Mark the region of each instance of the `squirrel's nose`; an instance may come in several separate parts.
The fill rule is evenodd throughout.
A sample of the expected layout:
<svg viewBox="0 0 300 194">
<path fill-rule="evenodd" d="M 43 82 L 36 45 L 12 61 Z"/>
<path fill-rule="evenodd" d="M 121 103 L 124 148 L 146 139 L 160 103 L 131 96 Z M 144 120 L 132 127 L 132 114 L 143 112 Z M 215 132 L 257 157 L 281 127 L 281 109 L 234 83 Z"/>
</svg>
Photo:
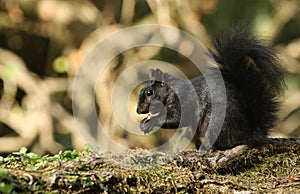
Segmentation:
<svg viewBox="0 0 300 194">
<path fill-rule="evenodd" d="M 137 107 L 136 112 L 139 114 L 145 114 L 149 112 L 148 110 L 142 107 Z"/>
<path fill-rule="evenodd" d="M 141 108 L 137 107 L 136 111 L 138 114 L 142 114 L 142 112 Z"/>
</svg>

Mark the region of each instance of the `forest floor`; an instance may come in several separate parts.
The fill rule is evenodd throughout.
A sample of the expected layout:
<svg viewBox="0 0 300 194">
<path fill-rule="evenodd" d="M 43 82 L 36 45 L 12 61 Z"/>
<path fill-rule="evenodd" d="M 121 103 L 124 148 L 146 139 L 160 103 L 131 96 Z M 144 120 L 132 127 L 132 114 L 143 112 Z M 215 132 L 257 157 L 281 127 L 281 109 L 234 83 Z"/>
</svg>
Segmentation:
<svg viewBox="0 0 300 194">
<path fill-rule="evenodd" d="M 19 152 L 12 153 L 5 157 L 0 157 L 0 193 L 300 193 L 300 141 L 296 143 L 289 143 L 285 144 L 279 143 L 265 144 L 257 146 L 239 146 L 233 149 L 224 151 L 211 151 L 204 154 L 194 150 L 188 150 L 175 153 L 156 152 L 140 149 L 132 149 L 119 155 L 107 153 L 100 154 L 87 147 L 84 151 L 70 150 L 64 151 L 52 156 L 48 155 L 41 157 L 33 153 L 28 152 L 26 148 L 21 148 Z"/>
</svg>

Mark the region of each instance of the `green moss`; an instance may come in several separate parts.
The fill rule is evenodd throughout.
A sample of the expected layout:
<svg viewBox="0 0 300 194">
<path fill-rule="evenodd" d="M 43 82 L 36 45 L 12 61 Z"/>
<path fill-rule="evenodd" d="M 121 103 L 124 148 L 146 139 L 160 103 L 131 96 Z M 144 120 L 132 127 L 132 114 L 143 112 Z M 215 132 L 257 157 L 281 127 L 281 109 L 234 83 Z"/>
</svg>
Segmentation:
<svg viewBox="0 0 300 194">
<path fill-rule="evenodd" d="M 300 161 L 299 157 L 300 149 L 293 149 L 276 153 L 274 148 L 252 149 L 247 150 L 241 157 L 245 157 L 232 165 L 228 166 L 227 170 L 219 171 L 212 167 L 209 163 L 213 155 L 222 155 L 224 152 L 216 152 L 210 153 L 206 156 L 200 157 L 198 152 L 194 151 L 184 151 L 179 153 L 173 154 L 158 152 L 152 152 L 140 149 L 130 150 L 123 154 L 115 155 L 109 153 L 101 154 L 94 152 L 89 148 L 83 151 L 71 150 L 65 151 L 53 156 L 46 156 L 40 157 L 33 153 L 28 153 L 26 148 L 22 148 L 19 152 L 15 152 L 6 157 L 0 158 L 0 192 L 5 193 L 45 192 L 52 193 L 88 192 L 129 193 L 217 193 L 221 192 L 230 193 L 237 191 L 248 191 L 256 193 L 296 193 L 300 191 Z M 241 161 L 249 161 L 251 165 L 241 164 L 240 171 L 232 170 Z"/>
</svg>

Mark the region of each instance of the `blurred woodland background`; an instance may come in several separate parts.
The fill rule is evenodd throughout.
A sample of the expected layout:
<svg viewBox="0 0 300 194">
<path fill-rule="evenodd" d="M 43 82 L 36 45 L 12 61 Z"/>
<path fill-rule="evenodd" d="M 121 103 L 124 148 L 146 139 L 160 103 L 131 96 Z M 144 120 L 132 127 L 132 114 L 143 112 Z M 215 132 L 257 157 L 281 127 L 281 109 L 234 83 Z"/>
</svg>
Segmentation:
<svg viewBox="0 0 300 194">
<path fill-rule="evenodd" d="M 38 154 L 55 153 L 63 149 L 83 149 L 84 143 L 77 131 L 72 114 L 72 88 L 76 71 L 87 52 L 98 42 L 116 30 L 139 24 L 163 24 L 178 27 L 192 34 L 208 47 L 210 46 L 209 39 L 224 27 L 233 25 L 242 21 L 251 24 L 255 33 L 267 38 L 278 49 L 285 66 L 286 74 L 287 91 L 283 99 L 283 105 L 279 115 L 280 119 L 278 127 L 272 131 L 271 135 L 278 137 L 300 137 L 300 0 L 294 0 L 196 0 L 0 0 L 0 150 L 2 154 L 17 150 L 22 146 L 26 146 Z M 111 136 L 118 142 L 131 147 L 145 147 L 149 144 L 157 145 L 162 141 L 166 141 L 169 131 L 161 130 L 154 134 L 146 137 L 136 137 L 122 130 L 118 130 L 119 126 L 114 119 L 109 101 L 111 97 L 112 87 L 122 71 L 132 64 L 146 60 L 155 59 L 178 65 L 180 69 L 186 62 L 181 56 L 169 50 L 158 48 L 151 51 L 142 48 L 126 51 L 114 59 L 106 72 L 101 78 L 104 84 L 98 84 L 96 91 L 96 101 L 99 112 L 99 119 L 109 128 Z M 192 77 L 196 76 L 194 70 L 186 69 L 188 76 Z M 130 104 L 134 113 L 136 101 Z M 137 96 L 137 91 L 132 94 Z"/>
</svg>

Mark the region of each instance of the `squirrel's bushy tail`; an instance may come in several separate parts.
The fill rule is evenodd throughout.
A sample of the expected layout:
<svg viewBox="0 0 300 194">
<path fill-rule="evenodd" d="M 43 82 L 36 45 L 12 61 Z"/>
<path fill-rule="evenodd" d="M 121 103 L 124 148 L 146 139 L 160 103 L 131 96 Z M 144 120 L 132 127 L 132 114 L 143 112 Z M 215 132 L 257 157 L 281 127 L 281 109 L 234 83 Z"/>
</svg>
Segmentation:
<svg viewBox="0 0 300 194">
<path fill-rule="evenodd" d="M 278 97 L 282 92 L 284 87 L 283 72 L 279 64 L 279 61 L 273 48 L 266 46 L 263 40 L 258 39 L 253 36 L 248 28 L 239 26 L 225 30 L 214 40 L 214 45 L 217 52 L 215 56 L 216 61 L 221 65 L 221 70 L 226 81 L 233 83 L 241 93 L 243 98 L 242 100 L 243 108 L 248 118 L 250 126 L 255 134 L 267 135 L 268 130 L 273 127 L 276 119 L 276 113 L 279 107 Z"/>
</svg>

